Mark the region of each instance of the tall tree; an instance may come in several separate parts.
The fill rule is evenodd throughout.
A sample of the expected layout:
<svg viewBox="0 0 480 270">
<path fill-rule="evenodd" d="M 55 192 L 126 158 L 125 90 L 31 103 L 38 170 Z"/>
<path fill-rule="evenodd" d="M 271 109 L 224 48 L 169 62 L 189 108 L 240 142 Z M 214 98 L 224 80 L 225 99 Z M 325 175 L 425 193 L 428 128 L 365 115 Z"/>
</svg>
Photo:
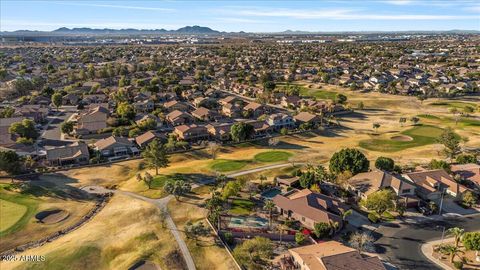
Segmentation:
<svg viewBox="0 0 480 270">
<path fill-rule="evenodd" d="M 437 140 L 439 143 L 443 144 L 445 148 L 444 151 L 447 156 L 451 158 L 455 157 L 455 156 L 460 150 L 460 139 L 458 135 L 454 132 L 452 128 L 449 127 L 445 129 Z"/>
<path fill-rule="evenodd" d="M 58 109 L 62 104 L 62 94 L 57 92 L 52 95 L 51 100 L 52 104 L 55 106 L 57 111 L 58 111 Z"/>
<path fill-rule="evenodd" d="M 268 269 L 270 263 L 269 262 L 273 254 L 273 245 L 270 239 L 260 237 L 255 237 L 255 238 L 247 240 L 236 246 L 233 252 L 233 255 L 242 266 L 249 270 Z"/>
<path fill-rule="evenodd" d="M 209 235 L 210 235 L 210 230 L 205 226 L 203 222 L 199 222 L 193 223 L 190 221 L 188 221 L 185 226 L 184 231 L 187 238 L 194 239 L 197 246 L 199 237 L 205 237 Z"/>
<path fill-rule="evenodd" d="M 351 148 L 346 148 L 335 153 L 330 160 L 329 168 L 332 173 L 338 174 L 346 171 L 350 171 L 354 175 L 361 172 L 366 172 L 369 168 L 369 162 L 365 155 L 357 149 Z"/>
<path fill-rule="evenodd" d="M 231 136 L 234 141 L 237 142 L 243 141 L 249 139 L 253 137 L 255 131 L 253 126 L 247 123 L 242 122 L 238 122 L 231 126 Z"/>
<path fill-rule="evenodd" d="M 454 236 L 455 242 L 455 247 L 458 247 L 460 240 L 464 233 L 465 232 L 464 229 L 457 227 L 452 227 L 447 230 L 447 234 Z"/>
<path fill-rule="evenodd" d="M 155 168 L 156 174 L 157 176 L 159 168 L 164 168 L 168 167 L 169 163 L 168 156 L 164 146 L 157 138 L 147 145 L 147 146 L 142 155 L 147 163 L 148 167 L 153 168 Z"/>
<path fill-rule="evenodd" d="M 179 200 L 180 196 L 182 196 L 186 194 L 191 191 L 191 187 L 190 183 L 187 182 L 182 180 L 170 180 L 165 183 L 164 188 L 165 192 L 174 196 L 177 201 Z"/>
<path fill-rule="evenodd" d="M 17 174 L 21 172 L 22 170 L 22 160 L 20 156 L 13 151 L 0 151 L 0 170 L 7 172 L 9 174 Z"/>
</svg>

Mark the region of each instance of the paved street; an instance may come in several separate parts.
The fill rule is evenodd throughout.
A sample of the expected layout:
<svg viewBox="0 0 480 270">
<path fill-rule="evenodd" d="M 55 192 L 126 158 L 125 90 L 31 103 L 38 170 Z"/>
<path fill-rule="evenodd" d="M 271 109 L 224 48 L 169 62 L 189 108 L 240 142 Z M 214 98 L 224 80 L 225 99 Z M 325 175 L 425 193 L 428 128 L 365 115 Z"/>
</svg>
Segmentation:
<svg viewBox="0 0 480 270">
<path fill-rule="evenodd" d="M 400 269 L 409 269 L 424 270 L 441 269 L 428 260 L 421 252 L 421 245 L 428 241 L 441 239 L 442 235 L 443 227 L 447 229 L 451 227 L 459 227 L 463 228 L 467 231 L 473 231 L 480 230 L 480 214 L 476 214 L 470 216 L 451 218 L 440 220 L 436 220 L 432 218 L 423 218 L 416 222 L 404 222 L 399 224 L 393 223 L 382 225 L 373 233 L 376 238 L 380 238 L 376 242 L 378 250 L 382 258 L 386 259 Z"/>
<path fill-rule="evenodd" d="M 49 148 L 59 146 L 67 145 L 72 142 L 63 140 L 62 141 L 61 132 L 61 127 L 62 123 L 72 115 L 72 111 L 67 108 L 67 110 L 59 112 L 53 112 L 53 115 L 47 117 L 48 124 L 46 125 L 46 129 L 42 131 L 42 138 L 44 138 L 43 143 L 42 141 L 43 148 Z"/>
</svg>

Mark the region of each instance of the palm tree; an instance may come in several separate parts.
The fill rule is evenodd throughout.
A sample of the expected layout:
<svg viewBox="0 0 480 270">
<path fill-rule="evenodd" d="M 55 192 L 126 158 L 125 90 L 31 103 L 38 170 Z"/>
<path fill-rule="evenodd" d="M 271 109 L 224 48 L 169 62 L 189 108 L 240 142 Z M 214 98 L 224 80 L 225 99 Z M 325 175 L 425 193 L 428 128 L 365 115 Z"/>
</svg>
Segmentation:
<svg viewBox="0 0 480 270">
<path fill-rule="evenodd" d="M 461 249 L 452 245 L 446 245 L 441 247 L 440 246 L 439 252 L 446 255 L 448 255 L 450 256 L 449 260 L 451 264 L 452 262 L 453 264 L 455 256 L 461 253 L 465 253 Z"/>
<path fill-rule="evenodd" d="M 333 237 L 340 227 L 340 226 L 339 222 L 337 222 L 329 220 L 330 230 L 330 236 L 332 236 Z"/>
<path fill-rule="evenodd" d="M 271 226 L 272 222 L 272 215 L 273 211 L 275 208 L 275 203 L 274 205 L 273 201 L 269 200 L 265 202 L 264 209 L 268 211 L 269 211 L 269 226 Z"/>
<path fill-rule="evenodd" d="M 458 227 L 454 227 L 447 230 L 447 234 L 452 235 L 455 237 L 455 247 L 458 248 L 459 242 L 464 233 L 464 229 Z"/>
</svg>

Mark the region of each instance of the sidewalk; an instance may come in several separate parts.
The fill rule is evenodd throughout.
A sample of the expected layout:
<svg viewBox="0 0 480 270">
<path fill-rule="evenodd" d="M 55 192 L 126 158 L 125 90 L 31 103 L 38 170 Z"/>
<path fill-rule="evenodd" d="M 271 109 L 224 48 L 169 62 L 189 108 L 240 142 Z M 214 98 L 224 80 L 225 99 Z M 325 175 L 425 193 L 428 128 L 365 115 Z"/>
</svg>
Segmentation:
<svg viewBox="0 0 480 270">
<path fill-rule="evenodd" d="M 455 269 L 445 264 L 436 258 L 433 257 L 433 246 L 443 243 L 446 243 L 454 241 L 454 240 L 453 236 L 452 238 L 446 238 L 442 240 L 431 241 L 426 243 L 421 246 L 421 250 L 424 256 L 437 265 L 443 268 L 444 269 L 448 269 L 453 270 Z"/>
</svg>

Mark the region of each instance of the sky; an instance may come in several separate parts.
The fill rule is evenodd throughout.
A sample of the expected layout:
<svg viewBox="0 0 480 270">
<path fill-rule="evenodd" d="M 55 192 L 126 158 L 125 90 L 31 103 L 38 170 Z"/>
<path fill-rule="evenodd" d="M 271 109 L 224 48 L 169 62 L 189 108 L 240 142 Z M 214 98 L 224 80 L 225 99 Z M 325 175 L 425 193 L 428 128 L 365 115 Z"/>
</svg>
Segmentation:
<svg viewBox="0 0 480 270">
<path fill-rule="evenodd" d="M 243 31 L 250 32 L 274 32 L 292 30 L 332 32 L 339 31 L 393 31 L 416 30 L 480 30 L 480 0 L 339 0 L 283 1 L 219 1 L 177 1 L 173 0 L 157 1 L 129 1 L 125 0 L 107 1 L 36 1 L 0 0 L 0 31 L 29 30 L 39 30 L 48 31 L 63 27 L 82 27 L 99 28 L 176 29 L 189 25 L 207 26 L 215 30 L 233 32 Z"/>
</svg>

